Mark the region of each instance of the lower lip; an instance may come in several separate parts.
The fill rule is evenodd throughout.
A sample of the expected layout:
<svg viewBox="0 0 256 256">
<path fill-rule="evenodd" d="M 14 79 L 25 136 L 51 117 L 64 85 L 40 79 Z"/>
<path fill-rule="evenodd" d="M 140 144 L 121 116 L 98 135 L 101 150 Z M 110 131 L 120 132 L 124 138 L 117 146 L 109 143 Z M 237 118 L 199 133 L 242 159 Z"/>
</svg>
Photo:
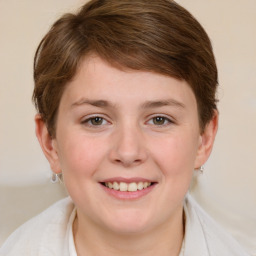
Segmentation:
<svg viewBox="0 0 256 256">
<path fill-rule="evenodd" d="M 151 192 L 155 187 L 156 184 L 154 184 L 144 189 L 135 191 L 136 192 L 130 192 L 126 191 L 126 192 L 114 190 L 115 189 L 111 189 L 101 184 L 101 185 L 105 192 L 114 197 L 121 200 L 132 200 L 141 198 L 145 196 Z"/>
</svg>

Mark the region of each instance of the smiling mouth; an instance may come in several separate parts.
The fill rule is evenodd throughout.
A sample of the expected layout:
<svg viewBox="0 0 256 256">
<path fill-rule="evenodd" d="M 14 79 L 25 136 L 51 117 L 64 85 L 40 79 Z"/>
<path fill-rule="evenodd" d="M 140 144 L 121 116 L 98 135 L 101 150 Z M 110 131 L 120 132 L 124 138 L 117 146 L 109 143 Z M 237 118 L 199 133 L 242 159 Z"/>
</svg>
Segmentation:
<svg viewBox="0 0 256 256">
<path fill-rule="evenodd" d="M 155 184 L 153 183 L 155 182 L 133 182 L 129 183 L 123 182 L 119 182 L 113 181 L 115 182 L 108 182 L 100 183 L 103 185 L 108 188 L 116 191 L 127 192 L 134 192 L 143 190 Z"/>
</svg>

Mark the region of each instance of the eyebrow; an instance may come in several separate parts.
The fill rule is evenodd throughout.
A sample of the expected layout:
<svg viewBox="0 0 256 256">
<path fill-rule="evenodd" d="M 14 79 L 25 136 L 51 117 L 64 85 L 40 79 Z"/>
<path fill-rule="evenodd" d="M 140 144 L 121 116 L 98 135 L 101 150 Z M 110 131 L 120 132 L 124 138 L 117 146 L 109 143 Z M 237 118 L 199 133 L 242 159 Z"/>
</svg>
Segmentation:
<svg viewBox="0 0 256 256">
<path fill-rule="evenodd" d="M 168 99 L 166 100 L 152 101 L 148 101 L 142 104 L 142 108 L 153 108 L 157 107 L 172 106 L 180 108 L 185 108 L 185 105 L 182 103 L 176 100 L 172 99 Z"/>
<path fill-rule="evenodd" d="M 180 108 L 185 108 L 185 105 L 182 103 L 176 100 L 172 99 L 168 99 L 166 100 L 148 101 L 144 102 L 141 106 L 142 109 L 155 108 L 167 106 L 172 106 Z M 72 104 L 71 107 L 80 106 L 86 104 L 91 105 L 96 107 L 107 108 L 114 108 L 115 106 L 115 105 L 105 100 L 96 100 L 82 99 Z"/>
<path fill-rule="evenodd" d="M 114 105 L 109 102 L 105 100 L 92 100 L 86 99 L 82 99 L 76 102 L 71 105 L 72 107 L 79 106 L 86 104 L 98 107 L 105 107 L 105 108 L 109 107 L 113 107 Z"/>
</svg>

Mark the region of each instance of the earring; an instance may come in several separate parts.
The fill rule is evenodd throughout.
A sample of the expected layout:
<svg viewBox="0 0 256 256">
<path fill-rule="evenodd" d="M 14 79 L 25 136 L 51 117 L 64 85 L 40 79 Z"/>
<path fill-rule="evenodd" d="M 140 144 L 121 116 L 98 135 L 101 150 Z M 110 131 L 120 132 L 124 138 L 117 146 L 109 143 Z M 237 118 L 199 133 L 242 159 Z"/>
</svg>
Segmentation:
<svg viewBox="0 0 256 256">
<path fill-rule="evenodd" d="M 55 184 L 56 183 L 58 183 L 62 181 L 62 173 L 56 174 L 57 173 L 52 173 L 51 180 L 51 182 Z"/>
<path fill-rule="evenodd" d="M 203 165 L 201 166 L 200 167 L 195 170 L 197 170 L 201 173 L 203 173 L 205 169 Z"/>
</svg>

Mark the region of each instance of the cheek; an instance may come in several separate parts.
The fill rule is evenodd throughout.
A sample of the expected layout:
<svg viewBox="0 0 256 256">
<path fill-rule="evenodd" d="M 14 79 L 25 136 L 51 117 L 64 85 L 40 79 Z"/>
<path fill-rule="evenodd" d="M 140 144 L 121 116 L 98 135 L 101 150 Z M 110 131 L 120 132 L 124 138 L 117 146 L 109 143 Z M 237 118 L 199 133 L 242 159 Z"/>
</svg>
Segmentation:
<svg viewBox="0 0 256 256">
<path fill-rule="evenodd" d="M 194 168 L 194 164 L 196 156 L 197 150 L 197 145 L 195 136 L 182 136 L 176 135 L 178 136 L 171 136 L 162 140 L 158 140 L 157 147 L 153 147 L 152 154 L 154 156 L 155 160 L 161 168 L 162 172 L 163 172 L 167 175 L 175 175 L 180 176 L 188 174 L 190 175 Z"/>
<path fill-rule="evenodd" d="M 63 173 L 67 175 L 78 176 L 78 178 L 82 176 L 90 176 L 96 171 L 98 166 L 104 157 L 106 149 L 104 147 L 105 143 L 100 143 L 95 139 L 89 139 L 85 137 L 79 137 L 74 134 L 74 136 L 71 135 L 71 139 L 66 138 L 64 142 L 60 147 L 61 150 L 59 155 L 60 159 L 61 166 L 63 169 Z"/>
</svg>

